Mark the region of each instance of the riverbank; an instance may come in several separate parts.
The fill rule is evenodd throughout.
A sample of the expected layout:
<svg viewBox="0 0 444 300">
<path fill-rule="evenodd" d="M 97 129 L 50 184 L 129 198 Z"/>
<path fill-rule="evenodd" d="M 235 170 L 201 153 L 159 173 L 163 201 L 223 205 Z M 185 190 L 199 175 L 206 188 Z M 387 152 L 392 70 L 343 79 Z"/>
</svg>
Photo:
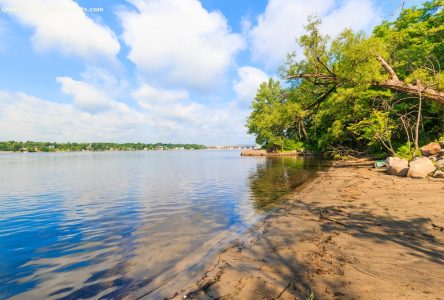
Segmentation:
<svg viewBox="0 0 444 300">
<path fill-rule="evenodd" d="M 177 292 L 174 298 L 205 299 L 357 299 L 442 299 L 444 290 L 444 179 L 419 180 L 389 176 L 384 172 L 370 168 L 373 163 L 366 161 L 337 164 L 310 183 L 300 192 L 296 192 L 288 203 L 272 212 L 266 219 L 255 226 L 244 238 L 218 255 L 196 283 Z"/>
<path fill-rule="evenodd" d="M 262 156 L 275 157 L 290 156 L 311 157 L 322 157 L 322 155 L 309 152 L 302 151 L 288 151 L 268 152 L 267 150 L 263 149 L 246 149 L 241 151 L 241 156 Z"/>
</svg>

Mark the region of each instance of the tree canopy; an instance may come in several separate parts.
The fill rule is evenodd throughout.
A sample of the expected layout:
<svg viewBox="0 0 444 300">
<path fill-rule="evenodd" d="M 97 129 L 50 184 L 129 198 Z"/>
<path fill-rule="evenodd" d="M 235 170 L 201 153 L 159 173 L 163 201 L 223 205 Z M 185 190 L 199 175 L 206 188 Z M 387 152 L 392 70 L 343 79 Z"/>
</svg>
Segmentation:
<svg viewBox="0 0 444 300">
<path fill-rule="evenodd" d="M 246 123 L 249 133 L 255 134 L 257 143 L 268 149 L 281 150 L 300 150 L 304 149 L 334 154 L 351 153 L 379 153 L 390 152 L 402 155 L 412 155 L 417 133 L 420 144 L 444 137 L 444 73 L 440 66 L 444 66 L 444 16 L 442 0 L 427 1 L 420 7 L 404 9 L 395 21 L 386 21 L 376 27 L 370 36 L 347 29 L 333 39 L 319 32 L 320 19 L 311 18 L 306 28 L 307 33 L 298 39 L 303 55 L 302 59 L 295 53 L 290 53 L 279 71 L 284 83 L 271 79 L 267 82 L 262 83 L 252 104 L 252 111 Z"/>
</svg>

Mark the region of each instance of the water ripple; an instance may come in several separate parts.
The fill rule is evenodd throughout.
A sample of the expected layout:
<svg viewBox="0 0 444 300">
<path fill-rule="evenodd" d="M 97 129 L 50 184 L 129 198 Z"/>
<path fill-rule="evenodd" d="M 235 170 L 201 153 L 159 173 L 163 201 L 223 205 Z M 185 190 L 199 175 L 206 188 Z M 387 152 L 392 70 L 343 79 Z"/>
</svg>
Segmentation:
<svg viewBox="0 0 444 300">
<path fill-rule="evenodd" d="M 0 173 L 0 298 L 35 298 L 64 299 L 121 297 L 129 291 L 142 288 L 155 289 L 158 284 L 165 285 L 163 278 L 175 278 L 180 272 L 196 270 L 202 261 L 251 224 L 287 193 L 323 167 L 323 163 L 293 158 L 273 159 L 241 158 L 238 152 L 222 151 L 196 151 L 170 152 L 101 153 L 0 154 L 0 169 L 9 171 Z"/>
</svg>

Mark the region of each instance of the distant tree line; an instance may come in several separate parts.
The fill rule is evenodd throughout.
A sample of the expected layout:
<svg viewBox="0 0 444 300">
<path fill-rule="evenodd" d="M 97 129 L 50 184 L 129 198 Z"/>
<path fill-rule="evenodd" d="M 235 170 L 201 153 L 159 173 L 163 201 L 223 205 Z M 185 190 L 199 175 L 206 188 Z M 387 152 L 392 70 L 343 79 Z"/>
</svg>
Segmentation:
<svg viewBox="0 0 444 300">
<path fill-rule="evenodd" d="M 150 144 L 138 143 L 67 143 L 45 142 L 38 142 L 28 141 L 24 142 L 12 141 L 0 142 L 0 151 L 23 152 L 52 152 L 75 151 L 129 151 L 152 150 L 189 150 L 206 149 L 206 146 L 197 144 L 175 144 L 167 143 L 169 144 L 161 143 Z"/>
</svg>

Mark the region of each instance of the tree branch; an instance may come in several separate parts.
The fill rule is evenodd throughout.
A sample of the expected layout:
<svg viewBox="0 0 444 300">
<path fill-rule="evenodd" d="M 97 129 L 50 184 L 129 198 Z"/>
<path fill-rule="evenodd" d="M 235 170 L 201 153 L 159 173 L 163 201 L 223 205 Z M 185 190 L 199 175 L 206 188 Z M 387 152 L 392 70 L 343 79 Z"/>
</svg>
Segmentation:
<svg viewBox="0 0 444 300">
<path fill-rule="evenodd" d="M 399 79 L 396 74 L 395 72 L 389 64 L 379 55 L 376 56 L 377 59 L 388 73 L 389 73 L 390 77 L 390 81 L 391 80 L 399 81 Z"/>
<path fill-rule="evenodd" d="M 381 82 L 373 82 L 372 85 L 377 87 L 381 87 L 388 88 L 391 90 L 413 95 L 419 96 L 423 97 L 438 103 L 444 106 L 444 92 L 428 87 L 425 87 L 406 83 L 400 80 L 393 69 L 379 54 L 376 58 L 381 64 L 384 69 L 389 73 L 389 79 L 385 80 Z M 321 73 L 315 74 L 299 74 L 287 76 L 285 79 L 287 80 L 299 78 L 304 79 L 319 79 L 331 82 L 338 82 L 338 77 L 332 73 L 332 75 Z"/>
<path fill-rule="evenodd" d="M 335 91 L 338 85 L 334 85 L 333 87 L 324 94 L 312 104 L 310 105 L 309 109 L 311 109 L 317 106 L 323 102 L 333 91 Z"/>
<path fill-rule="evenodd" d="M 434 89 L 428 87 L 424 87 L 420 84 L 415 85 L 406 83 L 400 80 L 393 69 L 380 55 L 376 57 L 386 71 L 389 73 L 390 77 L 389 79 L 382 82 L 378 82 L 374 83 L 374 85 L 387 88 L 404 93 L 417 95 L 421 97 L 427 98 L 440 104 L 444 106 L 444 93 Z"/>
<path fill-rule="evenodd" d="M 399 80 L 387 80 L 381 83 L 374 83 L 375 86 L 384 87 L 397 91 L 409 94 L 421 95 L 422 97 L 436 102 L 444 106 L 444 93 L 434 89 L 429 88 L 425 88 L 418 86 L 410 84 L 405 83 Z"/>
<path fill-rule="evenodd" d="M 336 73 L 335 75 L 334 72 L 318 57 L 320 56 L 316 56 L 316 60 L 317 59 L 319 63 L 321 63 L 326 70 L 333 76 L 336 77 Z"/>
<path fill-rule="evenodd" d="M 321 73 L 317 73 L 319 74 L 299 74 L 287 76 L 285 79 L 287 80 L 299 78 L 306 79 L 321 79 L 325 80 L 336 81 L 337 77 L 335 76 L 325 74 Z"/>
</svg>

